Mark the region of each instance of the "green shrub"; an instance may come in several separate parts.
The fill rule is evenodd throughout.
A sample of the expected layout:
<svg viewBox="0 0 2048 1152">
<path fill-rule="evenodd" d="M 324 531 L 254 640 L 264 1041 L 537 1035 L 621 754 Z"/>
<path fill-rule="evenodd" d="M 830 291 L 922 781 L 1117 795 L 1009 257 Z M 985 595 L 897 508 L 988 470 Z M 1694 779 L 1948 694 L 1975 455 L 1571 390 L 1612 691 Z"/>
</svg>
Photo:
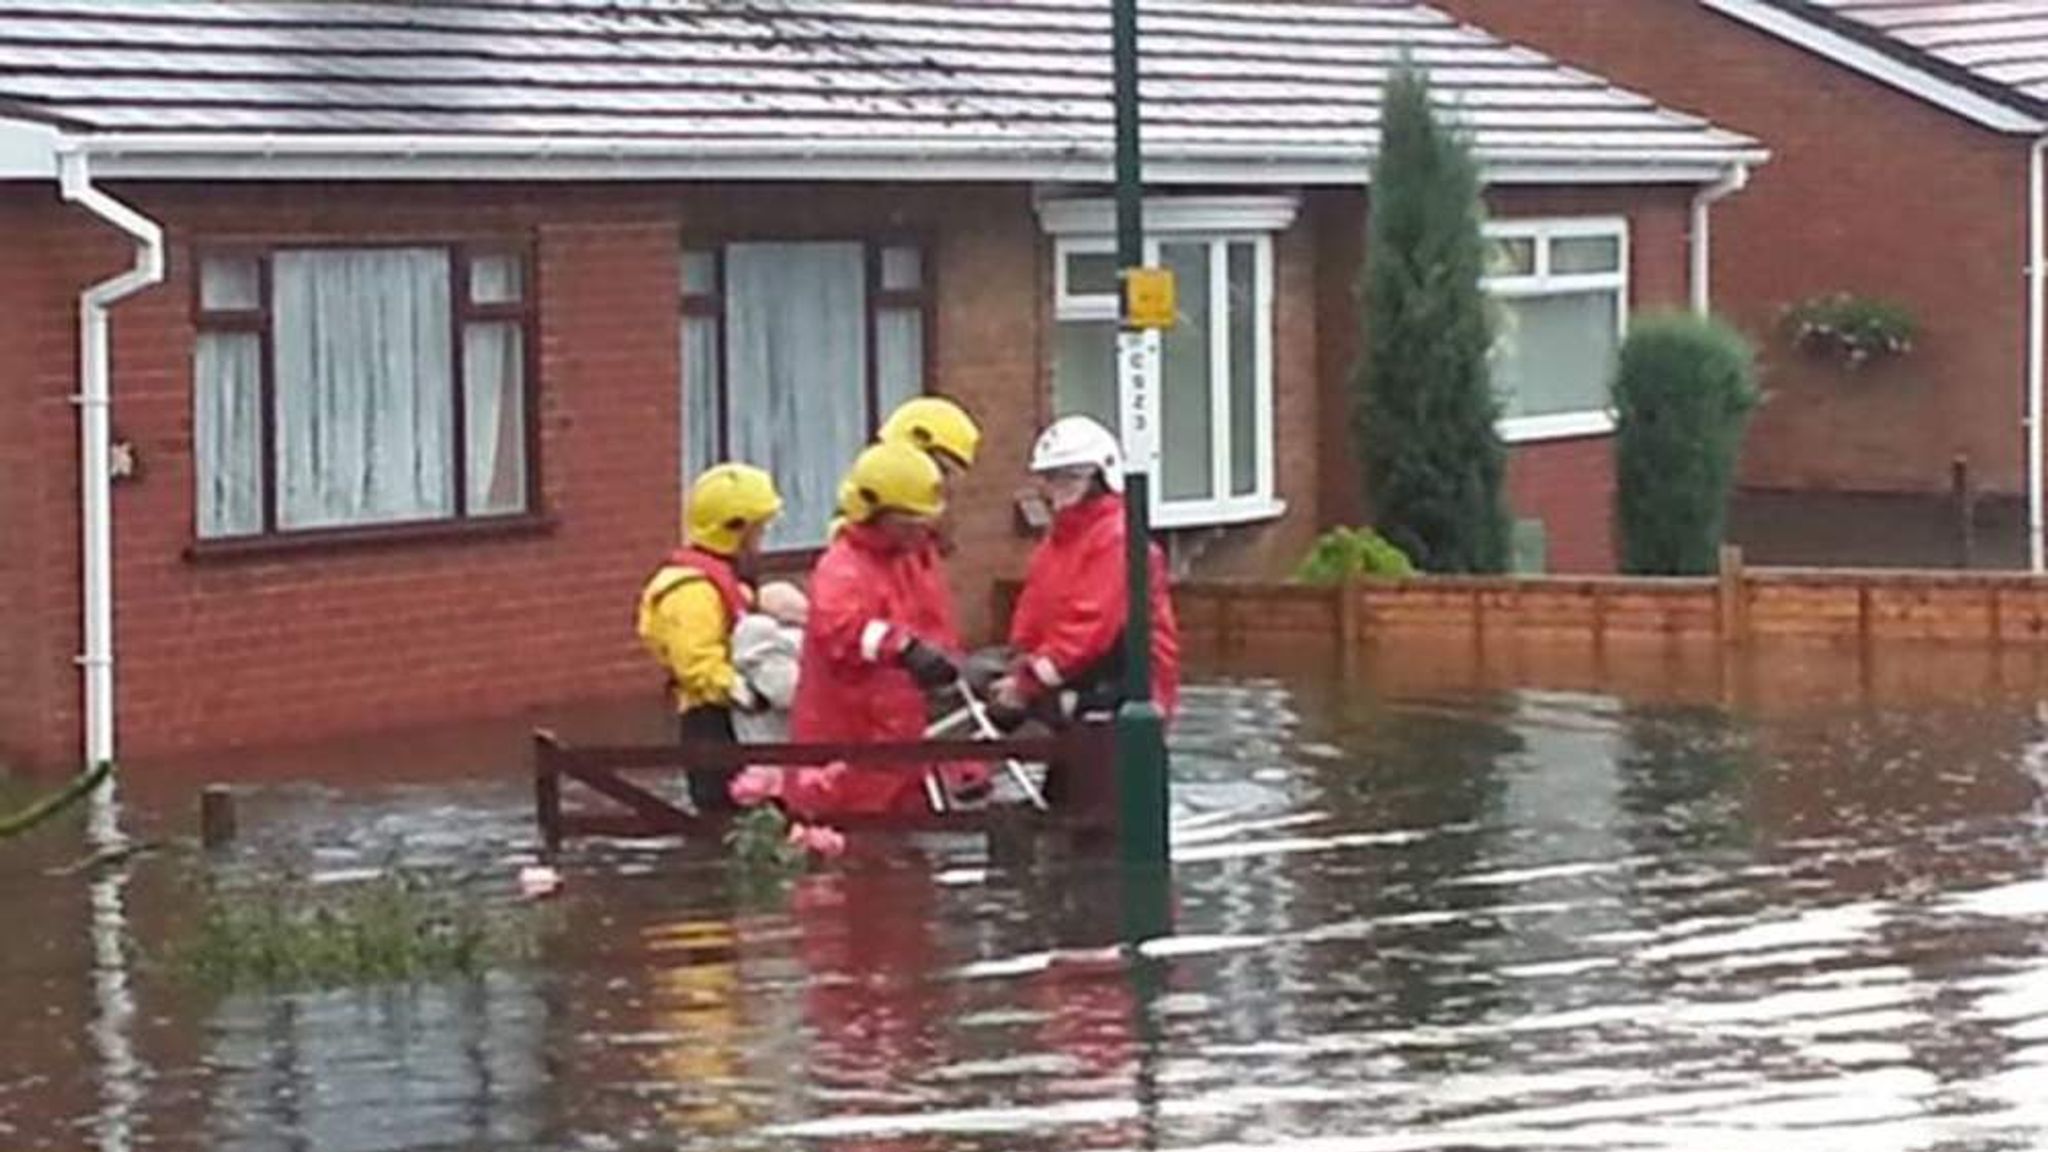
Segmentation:
<svg viewBox="0 0 2048 1152">
<path fill-rule="evenodd" d="M 1342 583 L 1348 580 L 1372 578 L 1403 578 L 1415 575 L 1416 570 L 1406 553 L 1370 528 L 1340 528 L 1321 535 L 1295 572 L 1295 579 L 1300 582 L 1321 585 Z"/>
<path fill-rule="evenodd" d="M 1620 417 L 1615 450 L 1624 571 L 1647 575 L 1701 575 L 1715 571 L 1743 433 L 1758 399 L 1753 350 L 1742 336 L 1718 321 L 1687 315 L 1668 315 L 1636 321 L 1621 350 L 1614 393 Z"/>
</svg>

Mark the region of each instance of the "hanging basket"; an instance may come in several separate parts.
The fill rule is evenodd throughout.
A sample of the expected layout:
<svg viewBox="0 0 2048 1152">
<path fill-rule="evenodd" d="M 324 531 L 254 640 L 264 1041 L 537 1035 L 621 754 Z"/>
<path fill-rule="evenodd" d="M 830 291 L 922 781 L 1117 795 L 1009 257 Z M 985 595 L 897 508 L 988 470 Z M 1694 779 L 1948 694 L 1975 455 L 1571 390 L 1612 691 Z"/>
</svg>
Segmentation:
<svg viewBox="0 0 2048 1152">
<path fill-rule="evenodd" d="M 1848 371 L 1857 372 L 1872 362 L 1910 355 L 1918 336 L 1918 323 L 1906 307 L 1891 301 L 1845 293 L 1833 293 L 1809 298 L 1785 308 L 1781 321 L 1790 343 L 1811 355 L 1835 359 Z"/>
</svg>

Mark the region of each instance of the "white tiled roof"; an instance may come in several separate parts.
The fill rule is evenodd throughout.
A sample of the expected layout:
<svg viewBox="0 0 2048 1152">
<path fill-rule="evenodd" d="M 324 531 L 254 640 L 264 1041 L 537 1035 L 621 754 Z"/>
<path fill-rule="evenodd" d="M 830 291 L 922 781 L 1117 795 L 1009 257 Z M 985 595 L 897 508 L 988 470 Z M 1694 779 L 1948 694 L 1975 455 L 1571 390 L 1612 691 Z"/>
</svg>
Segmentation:
<svg viewBox="0 0 2048 1152">
<path fill-rule="evenodd" d="M 1837 17 L 1976 78 L 2048 107 L 2048 0 L 1807 0 L 1808 7 Z"/>
<path fill-rule="evenodd" d="M 318 0 L 0 0 L 0 113 L 97 138 L 136 167 L 258 149 L 273 157 L 386 148 L 424 159 L 530 152 L 616 162 L 747 160 L 756 175 L 795 174 L 834 162 L 972 164 L 1046 180 L 1101 174 L 1111 151 L 1108 0 L 452 0 L 413 3 Z M 1404 49 L 1430 71 L 1441 94 L 1471 128 L 1491 168 L 1612 179 L 1698 172 L 1761 155 L 1754 141 L 1677 113 L 1405 0 L 1142 0 L 1147 163 L 1190 179 L 1262 173 L 1273 179 L 1357 179 L 1376 138 L 1381 83 Z"/>
</svg>

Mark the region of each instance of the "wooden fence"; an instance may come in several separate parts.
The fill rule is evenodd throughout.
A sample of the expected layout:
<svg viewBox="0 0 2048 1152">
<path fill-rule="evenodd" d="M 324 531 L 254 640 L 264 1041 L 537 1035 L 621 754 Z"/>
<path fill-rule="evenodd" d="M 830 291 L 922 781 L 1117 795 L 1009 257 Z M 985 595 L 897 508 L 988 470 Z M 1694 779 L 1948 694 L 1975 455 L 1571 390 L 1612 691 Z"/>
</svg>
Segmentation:
<svg viewBox="0 0 2048 1152">
<path fill-rule="evenodd" d="M 1176 586 L 1175 601 L 1184 646 L 1195 652 L 1282 651 L 1329 654 L 1404 636 L 1451 635 L 1589 642 L 1596 648 L 1612 642 L 1655 642 L 1741 646 L 1793 641 L 1862 645 L 1896 641 L 1937 641 L 1976 646 L 2048 645 L 2048 578 L 2008 572 L 1836 570 L 1748 568 L 1731 548 L 1716 578 L 1551 577 L 1429 577 L 1325 587 L 1278 583 L 1194 582 Z M 1015 587 L 998 588 L 998 611 L 1006 610 Z"/>
</svg>

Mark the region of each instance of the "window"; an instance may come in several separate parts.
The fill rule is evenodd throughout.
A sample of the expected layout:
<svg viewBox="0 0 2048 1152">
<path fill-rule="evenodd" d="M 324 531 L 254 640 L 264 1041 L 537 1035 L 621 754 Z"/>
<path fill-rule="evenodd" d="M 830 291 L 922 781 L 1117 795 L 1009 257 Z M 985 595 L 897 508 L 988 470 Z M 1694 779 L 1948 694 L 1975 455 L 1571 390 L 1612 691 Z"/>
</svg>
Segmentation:
<svg viewBox="0 0 2048 1152">
<path fill-rule="evenodd" d="M 531 311 L 525 254 L 491 247 L 396 246 L 369 248 L 285 248 L 202 253 L 198 265 L 194 398 L 196 533 L 203 540 L 405 523 L 500 517 L 528 512 L 533 506 L 529 432 L 533 425 Z"/>
<path fill-rule="evenodd" d="M 786 507 L 764 538 L 769 549 L 802 549 L 822 545 L 843 473 L 891 409 L 924 390 L 926 338 L 927 278 L 922 249 L 910 243 L 822 242 L 751 242 L 685 247 L 681 260 L 684 482 L 720 459 L 742 460 L 774 474 Z"/>
<path fill-rule="evenodd" d="M 1179 318 L 1172 330 L 1152 335 L 1154 381 L 1137 395 L 1125 395 L 1117 376 L 1118 278 L 1108 211 L 1093 202 L 1057 202 L 1040 206 L 1047 227 L 1061 237 L 1055 248 L 1054 404 L 1058 414 L 1090 414 L 1124 437 L 1126 450 L 1153 469 L 1155 522 L 1166 528 L 1239 523 L 1276 516 L 1285 510 L 1276 498 L 1273 423 L 1273 234 L 1293 219 L 1292 202 L 1245 199 L 1164 201 L 1147 205 L 1147 261 L 1174 271 Z M 1150 429 L 1150 436 L 1130 436 L 1126 428 Z"/>
<path fill-rule="evenodd" d="M 1614 361 L 1627 320 L 1627 224 L 1622 220 L 1500 221 L 1488 225 L 1489 265 L 1485 285 L 1497 304 L 1497 336 L 1492 361 L 1493 381 L 1502 406 L 1501 434 L 1509 442 L 1606 433 L 1614 428 L 1610 389 Z"/>
</svg>

